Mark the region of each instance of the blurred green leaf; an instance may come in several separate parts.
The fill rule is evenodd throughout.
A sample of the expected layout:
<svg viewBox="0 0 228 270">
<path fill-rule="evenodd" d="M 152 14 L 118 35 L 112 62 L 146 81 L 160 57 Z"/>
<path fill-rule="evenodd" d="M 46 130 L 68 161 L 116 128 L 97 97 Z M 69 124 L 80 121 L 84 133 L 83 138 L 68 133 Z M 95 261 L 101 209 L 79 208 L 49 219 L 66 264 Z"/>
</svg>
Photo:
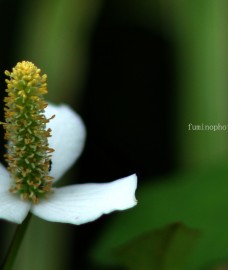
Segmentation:
<svg viewBox="0 0 228 270">
<path fill-rule="evenodd" d="M 228 263 L 227 262 L 225 263 L 221 263 L 217 264 L 214 266 L 209 268 L 205 268 L 205 270 L 228 270 Z"/>
<path fill-rule="evenodd" d="M 86 76 L 89 52 L 88 53 L 91 36 L 96 20 L 102 6 L 102 0 L 87 1 L 71 0 L 40 0 L 39 2 L 33 1 L 26 1 L 26 13 L 22 7 L 18 23 L 18 33 L 19 37 L 16 44 L 17 53 L 16 58 L 28 60 L 34 62 L 44 73 L 48 74 L 48 83 L 49 99 L 56 103 L 63 102 L 72 103 L 72 99 L 77 101 L 78 105 Z"/>
<path fill-rule="evenodd" d="M 193 252 L 193 255 L 185 269 L 190 270 L 201 269 L 207 265 L 212 265 L 216 261 L 228 259 L 228 236 L 227 232 L 228 224 L 228 168 L 227 164 L 221 164 L 183 173 L 178 173 L 164 179 L 160 179 L 155 183 L 143 183 L 139 181 L 139 187 L 137 193 L 138 205 L 130 210 L 118 213 L 110 218 L 111 223 L 107 226 L 94 249 L 92 255 L 95 261 L 101 264 L 109 266 L 117 263 L 115 258 L 111 255 L 111 251 L 140 235 L 153 229 L 160 228 L 168 224 L 179 221 L 193 228 L 197 228 L 202 232 L 202 236 Z"/>
<path fill-rule="evenodd" d="M 119 260 L 125 265 L 127 269 L 132 270 L 149 270 L 153 269 L 158 270 L 179 270 L 184 269 L 184 264 L 197 239 L 199 235 L 199 230 L 191 229 L 181 223 L 173 223 L 161 229 L 154 230 L 139 237 L 131 241 L 122 247 L 118 249 L 117 255 Z"/>
</svg>

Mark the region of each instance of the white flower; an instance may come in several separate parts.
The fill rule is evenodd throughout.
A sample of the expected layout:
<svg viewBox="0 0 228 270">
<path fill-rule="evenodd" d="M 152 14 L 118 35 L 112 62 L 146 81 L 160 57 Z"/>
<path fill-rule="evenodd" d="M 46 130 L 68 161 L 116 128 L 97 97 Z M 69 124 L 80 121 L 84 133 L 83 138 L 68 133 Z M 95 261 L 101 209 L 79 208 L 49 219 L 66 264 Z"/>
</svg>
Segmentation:
<svg viewBox="0 0 228 270">
<path fill-rule="evenodd" d="M 107 214 L 115 210 L 122 210 L 133 207 L 137 203 L 135 197 L 135 192 L 137 184 L 137 178 L 135 174 L 109 183 L 95 184 L 97 183 L 77 184 L 59 188 L 54 188 L 53 192 L 49 194 L 47 198 L 42 198 L 38 204 L 34 204 L 28 201 L 23 200 L 16 194 L 12 194 L 9 190 L 12 181 L 8 172 L 4 166 L 0 164 L 0 218 L 17 223 L 22 223 L 29 211 L 41 218 L 49 221 L 75 224 L 77 225 L 92 221 L 98 218 L 103 214 Z M 55 114 L 55 118 L 49 122 L 47 126 L 51 128 L 53 136 L 49 138 L 49 146 L 55 150 L 52 157 L 51 176 L 55 178 L 54 181 L 59 180 L 66 170 L 70 168 L 75 161 L 80 155 L 83 148 L 86 134 L 84 124 L 78 115 L 65 105 L 58 106 L 48 105 L 45 114 L 48 118 Z"/>
</svg>

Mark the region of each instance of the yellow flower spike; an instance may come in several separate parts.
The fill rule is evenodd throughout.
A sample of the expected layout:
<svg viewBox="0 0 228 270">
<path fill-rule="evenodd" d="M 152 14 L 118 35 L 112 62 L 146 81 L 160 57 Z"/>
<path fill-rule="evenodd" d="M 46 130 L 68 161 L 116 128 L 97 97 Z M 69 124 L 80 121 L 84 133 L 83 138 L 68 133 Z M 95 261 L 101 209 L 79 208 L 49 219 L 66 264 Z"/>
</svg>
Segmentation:
<svg viewBox="0 0 228 270">
<path fill-rule="evenodd" d="M 5 139 L 9 142 L 6 146 L 7 150 L 5 157 L 8 164 L 8 169 L 11 175 L 12 183 L 10 190 L 13 193 L 17 193 L 25 200 L 29 200 L 34 203 L 38 202 L 39 198 L 50 192 L 52 188 L 52 177 L 48 176 L 51 159 L 50 153 L 55 151 L 48 146 L 48 137 L 50 137 L 51 129 L 46 129 L 46 125 L 53 117 L 47 119 L 44 114 L 44 109 L 48 106 L 42 95 L 47 94 L 47 75 L 40 75 L 41 70 L 39 69 L 31 62 L 24 61 L 19 63 L 13 68 L 12 72 L 6 71 L 4 72 L 10 79 L 6 79 L 7 87 L 6 91 L 9 95 L 4 99 L 5 105 L 5 122 L 3 126 L 5 130 Z"/>
</svg>

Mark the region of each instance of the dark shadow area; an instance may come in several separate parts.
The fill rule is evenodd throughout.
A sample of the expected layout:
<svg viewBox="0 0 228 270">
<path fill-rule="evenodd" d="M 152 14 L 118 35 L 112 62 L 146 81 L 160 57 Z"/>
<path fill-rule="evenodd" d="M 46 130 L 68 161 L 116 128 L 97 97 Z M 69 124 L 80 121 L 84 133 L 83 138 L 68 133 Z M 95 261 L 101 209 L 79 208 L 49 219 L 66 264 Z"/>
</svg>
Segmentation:
<svg viewBox="0 0 228 270">
<path fill-rule="evenodd" d="M 80 169 L 78 178 L 83 182 L 106 182 L 136 173 L 141 181 L 161 175 L 166 174 L 175 169 L 175 123 L 174 119 L 175 109 L 175 79 L 174 49 L 171 43 L 161 32 L 148 29 L 142 26 L 133 24 L 125 20 L 121 21 L 113 12 L 109 17 L 111 3 L 104 8 L 94 33 L 91 45 L 90 67 L 85 89 L 82 115 L 88 131 L 87 143 L 79 164 Z M 77 227 L 77 244 L 73 250 L 81 253 L 80 260 L 76 262 L 80 269 L 94 269 L 89 263 L 88 252 L 108 219 L 113 218 L 110 216 L 100 218 L 97 222 Z"/>
</svg>

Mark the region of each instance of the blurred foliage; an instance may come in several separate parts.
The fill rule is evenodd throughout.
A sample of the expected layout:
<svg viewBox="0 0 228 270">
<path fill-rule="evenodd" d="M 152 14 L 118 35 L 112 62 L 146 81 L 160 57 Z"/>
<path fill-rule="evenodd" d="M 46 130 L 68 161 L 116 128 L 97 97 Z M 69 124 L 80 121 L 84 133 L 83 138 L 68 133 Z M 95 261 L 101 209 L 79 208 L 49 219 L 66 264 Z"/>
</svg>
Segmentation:
<svg viewBox="0 0 228 270">
<path fill-rule="evenodd" d="M 160 270 L 178 270 L 185 269 L 185 263 L 186 259 L 190 254 L 190 252 L 198 239 L 199 235 L 199 230 L 191 229 L 180 223 L 175 223 L 167 226 L 161 229 L 151 231 L 129 242 L 125 245 L 117 250 L 117 256 L 121 263 L 126 266 L 126 269 L 133 270 L 149 270 L 153 269 Z"/>
<path fill-rule="evenodd" d="M 178 130 L 176 135 L 178 140 L 178 144 L 179 162 L 182 167 L 196 166 L 209 164 L 222 156 L 226 158 L 227 152 L 227 132 L 214 133 L 212 132 L 205 134 L 205 132 L 194 134 L 190 132 L 187 127 L 188 123 L 199 124 L 205 123 L 207 124 L 226 123 L 228 110 L 227 101 L 227 89 L 228 85 L 227 76 L 227 17 L 226 12 L 228 7 L 226 1 L 222 0 L 202 0 L 198 1 L 184 0 L 177 0 L 168 2 L 160 0 L 163 17 L 163 22 L 164 32 L 173 40 L 177 54 L 176 63 L 177 63 L 178 105 L 176 118 L 178 122 Z"/>
<path fill-rule="evenodd" d="M 227 247 L 228 239 L 226 232 L 228 224 L 227 199 L 228 180 L 228 168 L 227 163 L 222 163 L 216 166 L 207 167 L 192 171 L 175 174 L 171 177 L 163 179 L 159 179 L 158 183 L 139 184 L 139 188 L 137 196 L 138 200 L 138 206 L 126 212 L 118 214 L 104 231 L 100 240 L 95 246 L 92 256 L 95 261 L 108 266 L 117 264 L 116 257 L 112 255 L 112 251 L 129 241 L 153 229 L 160 228 L 173 222 L 182 222 L 193 228 L 199 229 L 202 234 L 185 268 L 186 270 L 201 269 L 206 265 L 214 264 L 216 261 L 228 259 L 228 251 Z"/>
<path fill-rule="evenodd" d="M 27 60 L 34 62 L 42 71 L 48 74 L 49 98 L 55 102 L 66 102 L 70 103 L 72 99 L 79 99 L 85 77 L 87 67 L 89 43 L 92 29 L 102 1 L 100 0 L 89 1 L 59 0 L 55 1 L 51 0 L 47 1 L 42 0 L 38 2 L 24 1 L 24 9 L 20 10 L 19 18 L 17 24 L 17 30 L 14 37 L 17 41 L 17 45 L 14 49 L 14 58 L 16 61 Z M 23 11 L 26 7 L 26 12 Z M 77 104 L 79 107 L 79 100 Z"/>
</svg>

